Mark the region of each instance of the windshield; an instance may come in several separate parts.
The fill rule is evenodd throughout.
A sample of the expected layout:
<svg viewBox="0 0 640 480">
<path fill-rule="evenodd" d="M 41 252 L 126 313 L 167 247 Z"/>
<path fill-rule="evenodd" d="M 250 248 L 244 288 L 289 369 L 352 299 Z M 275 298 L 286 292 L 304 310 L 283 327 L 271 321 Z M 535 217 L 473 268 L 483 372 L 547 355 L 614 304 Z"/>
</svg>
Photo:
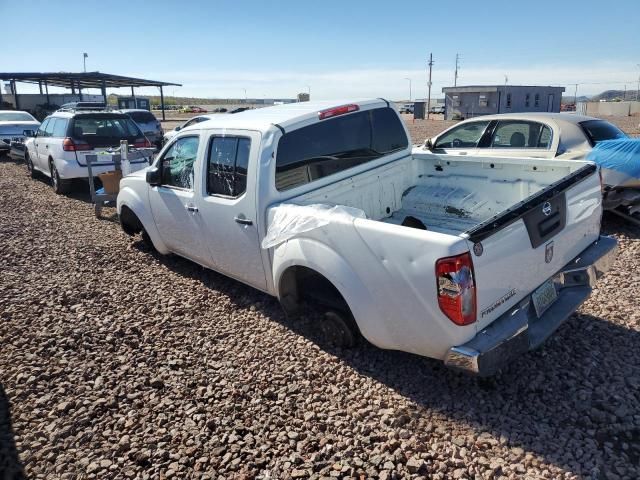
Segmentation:
<svg viewBox="0 0 640 480">
<path fill-rule="evenodd" d="M 590 120 L 579 123 L 581 126 L 592 146 L 602 141 L 615 139 L 628 138 L 628 136 L 616 126 L 604 120 Z"/>
<path fill-rule="evenodd" d="M 0 112 L 0 121 L 27 121 L 36 122 L 37 120 L 29 114 L 25 112 Z"/>
</svg>

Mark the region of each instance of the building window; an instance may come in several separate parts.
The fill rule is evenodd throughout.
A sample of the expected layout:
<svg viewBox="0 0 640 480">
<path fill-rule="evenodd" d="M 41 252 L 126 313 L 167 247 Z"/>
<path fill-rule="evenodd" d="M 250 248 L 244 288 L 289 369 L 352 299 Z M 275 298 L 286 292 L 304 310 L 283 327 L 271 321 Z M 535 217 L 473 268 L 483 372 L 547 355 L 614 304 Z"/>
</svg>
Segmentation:
<svg viewBox="0 0 640 480">
<path fill-rule="evenodd" d="M 534 103 L 535 107 L 539 107 L 540 99 L 540 95 L 536 93 Z"/>
<path fill-rule="evenodd" d="M 530 107 L 530 95 L 528 92 L 525 97 L 525 107 L 528 108 Z"/>
<path fill-rule="evenodd" d="M 506 98 L 506 108 L 511 108 L 511 102 L 512 100 L 511 93 L 507 93 Z"/>
<path fill-rule="evenodd" d="M 487 107 L 488 105 L 487 96 L 485 95 L 480 95 L 479 98 L 479 107 Z"/>
<path fill-rule="evenodd" d="M 459 107 L 460 105 L 460 100 L 458 95 L 454 95 L 452 98 L 452 102 L 454 107 Z"/>
</svg>

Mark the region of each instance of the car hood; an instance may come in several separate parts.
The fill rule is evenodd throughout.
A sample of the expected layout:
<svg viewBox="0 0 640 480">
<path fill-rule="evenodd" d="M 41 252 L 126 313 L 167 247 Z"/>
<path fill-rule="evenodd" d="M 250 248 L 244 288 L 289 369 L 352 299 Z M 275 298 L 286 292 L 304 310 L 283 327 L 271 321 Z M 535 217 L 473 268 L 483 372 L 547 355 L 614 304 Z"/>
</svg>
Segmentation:
<svg viewBox="0 0 640 480">
<path fill-rule="evenodd" d="M 40 122 L 28 121 L 8 121 L 4 122 L 0 122 L 0 134 L 23 135 L 23 131 L 29 129 L 35 130 L 40 126 Z"/>
</svg>

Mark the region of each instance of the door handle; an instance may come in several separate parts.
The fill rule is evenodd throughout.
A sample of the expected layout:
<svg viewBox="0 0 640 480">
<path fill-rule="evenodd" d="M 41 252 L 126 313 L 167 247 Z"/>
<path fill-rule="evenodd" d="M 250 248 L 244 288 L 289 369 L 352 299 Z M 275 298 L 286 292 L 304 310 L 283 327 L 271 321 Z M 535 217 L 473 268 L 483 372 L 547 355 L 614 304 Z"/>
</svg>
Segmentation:
<svg viewBox="0 0 640 480">
<path fill-rule="evenodd" d="M 234 218 L 235 222 L 236 222 L 243 225 L 252 225 L 253 222 L 251 220 L 244 217 L 241 217 L 237 216 Z"/>
<path fill-rule="evenodd" d="M 187 211 L 194 213 L 197 213 L 199 211 L 197 207 L 192 205 L 186 205 L 185 207 Z"/>
</svg>

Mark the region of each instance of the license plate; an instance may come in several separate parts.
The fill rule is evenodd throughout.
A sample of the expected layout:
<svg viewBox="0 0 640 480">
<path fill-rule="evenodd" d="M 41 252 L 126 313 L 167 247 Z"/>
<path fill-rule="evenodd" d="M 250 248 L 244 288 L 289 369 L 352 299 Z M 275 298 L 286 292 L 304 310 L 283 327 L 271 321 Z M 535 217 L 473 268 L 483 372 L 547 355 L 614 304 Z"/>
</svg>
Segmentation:
<svg viewBox="0 0 640 480">
<path fill-rule="evenodd" d="M 554 284 L 552 280 L 548 280 L 534 292 L 532 293 L 532 299 L 537 316 L 541 317 L 544 312 L 557 300 L 557 292 Z"/>
</svg>

